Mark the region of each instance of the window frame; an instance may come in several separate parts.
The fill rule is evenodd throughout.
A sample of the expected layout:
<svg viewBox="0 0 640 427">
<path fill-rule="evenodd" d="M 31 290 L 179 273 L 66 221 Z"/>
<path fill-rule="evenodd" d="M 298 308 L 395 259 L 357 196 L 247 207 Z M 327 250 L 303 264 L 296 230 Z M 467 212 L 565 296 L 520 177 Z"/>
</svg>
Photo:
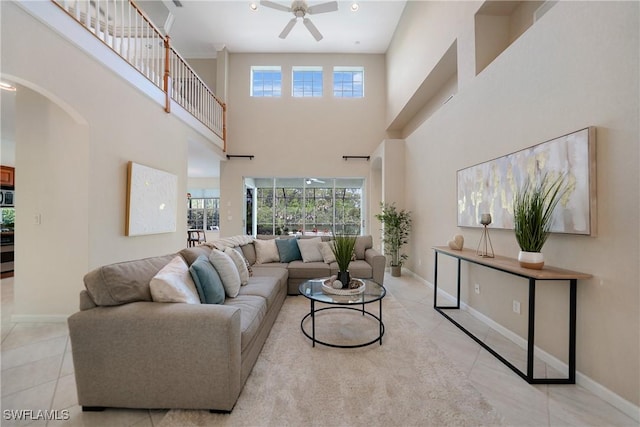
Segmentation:
<svg viewBox="0 0 640 427">
<path fill-rule="evenodd" d="M 250 97 L 255 98 L 282 98 L 282 66 L 261 66 L 255 65 L 251 66 L 250 73 Z M 271 79 L 272 87 L 269 95 L 265 95 L 265 88 L 264 79 L 262 79 L 262 95 L 258 95 L 256 91 L 255 84 L 255 76 L 254 78 L 256 72 L 279 74 L 279 80 Z M 274 90 L 273 82 L 279 82 L 279 91 Z"/>
<path fill-rule="evenodd" d="M 291 96 L 294 98 L 318 98 L 324 96 L 324 70 L 322 66 L 292 66 L 291 71 Z M 296 79 L 296 73 L 301 73 L 303 77 L 307 77 L 310 75 L 311 79 L 309 83 L 311 84 L 310 93 L 305 92 L 305 88 L 308 81 L 303 78 L 302 81 L 302 93 L 298 95 L 296 84 L 300 81 Z M 319 80 L 316 80 L 316 73 L 319 73 Z M 319 83 L 319 91 L 315 89 Z"/>
<path fill-rule="evenodd" d="M 333 69 L 332 80 L 332 93 L 334 98 L 341 98 L 360 99 L 365 98 L 365 66 L 334 66 Z M 336 92 L 336 85 L 337 81 L 336 76 L 337 73 L 352 73 L 350 82 L 351 90 L 344 90 L 344 84 L 345 80 L 340 79 L 341 86 L 340 90 Z M 354 74 L 356 73 L 361 73 L 362 79 L 360 84 L 361 88 L 361 93 L 354 91 L 354 81 L 355 83 Z M 350 96 L 344 96 L 345 93 L 350 93 Z M 340 96 L 336 94 L 340 92 Z M 360 96 L 353 96 L 358 95 Z"/>
</svg>

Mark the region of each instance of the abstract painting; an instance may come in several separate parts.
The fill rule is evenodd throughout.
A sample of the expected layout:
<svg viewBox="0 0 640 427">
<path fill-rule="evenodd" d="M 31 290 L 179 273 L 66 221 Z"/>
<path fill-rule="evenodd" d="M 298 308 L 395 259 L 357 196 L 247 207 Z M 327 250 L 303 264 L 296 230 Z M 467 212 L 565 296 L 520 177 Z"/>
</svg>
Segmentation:
<svg viewBox="0 0 640 427">
<path fill-rule="evenodd" d="M 457 205 L 458 227 L 480 227 L 480 217 L 482 213 L 490 213 L 493 221 L 491 228 L 513 229 L 513 195 L 528 180 L 534 182 L 546 174 L 552 179 L 564 175 L 569 188 L 555 210 L 551 228 L 551 232 L 587 235 L 596 235 L 596 220 L 595 127 L 589 127 L 498 158 L 457 171 Z"/>
<path fill-rule="evenodd" d="M 128 178 L 127 199 L 126 236 L 132 236 L 176 232 L 177 212 L 177 176 L 164 171 L 141 165 L 130 161 L 128 167 Z"/>
</svg>

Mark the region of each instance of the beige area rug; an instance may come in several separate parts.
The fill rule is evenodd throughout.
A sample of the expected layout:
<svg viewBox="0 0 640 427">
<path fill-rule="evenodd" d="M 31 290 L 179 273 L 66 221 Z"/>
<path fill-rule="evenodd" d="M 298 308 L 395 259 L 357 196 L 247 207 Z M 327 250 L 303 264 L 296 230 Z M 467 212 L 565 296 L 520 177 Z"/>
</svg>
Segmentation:
<svg viewBox="0 0 640 427">
<path fill-rule="evenodd" d="M 160 423 L 160 427 L 189 426 L 470 426 L 503 425 L 503 418 L 481 395 L 437 347 L 419 329 L 402 306 L 389 293 L 383 301 L 383 320 L 386 328 L 382 345 L 376 343 L 359 349 L 340 349 L 318 345 L 314 348 L 300 330 L 300 320 L 309 310 L 309 301 L 302 296 L 288 297 L 231 414 L 212 414 L 207 411 L 185 410 L 171 410 Z M 316 315 L 316 337 L 331 342 L 367 342 L 374 338 L 377 331 L 377 321 L 354 311 L 328 310 Z M 377 313 L 378 302 L 367 305 L 367 310 Z M 312 326 L 309 319 L 305 324 L 308 332 Z"/>
</svg>

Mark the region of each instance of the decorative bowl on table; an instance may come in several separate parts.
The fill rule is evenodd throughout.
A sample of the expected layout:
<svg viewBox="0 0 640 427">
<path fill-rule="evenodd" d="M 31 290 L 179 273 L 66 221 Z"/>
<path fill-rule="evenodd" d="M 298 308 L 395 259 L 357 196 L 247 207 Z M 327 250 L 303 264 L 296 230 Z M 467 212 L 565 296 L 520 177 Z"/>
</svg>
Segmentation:
<svg viewBox="0 0 640 427">
<path fill-rule="evenodd" d="M 364 281 L 359 279 L 352 278 L 349 283 L 349 287 L 345 288 L 334 288 L 332 279 L 328 279 L 323 282 L 322 287 L 323 292 L 328 294 L 339 295 L 356 295 L 364 292 L 366 285 Z"/>
</svg>

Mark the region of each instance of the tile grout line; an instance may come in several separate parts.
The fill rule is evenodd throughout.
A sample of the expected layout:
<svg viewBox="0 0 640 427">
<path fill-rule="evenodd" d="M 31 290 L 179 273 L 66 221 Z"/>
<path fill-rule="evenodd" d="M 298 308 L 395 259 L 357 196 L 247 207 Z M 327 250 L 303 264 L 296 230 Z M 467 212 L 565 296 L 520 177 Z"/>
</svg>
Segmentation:
<svg viewBox="0 0 640 427">
<path fill-rule="evenodd" d="M 62 358 L 60 362 L 60 365 L 58 369 L 58 374 L 56 380 L 56 382 L 49 407 L 50 410 L 54 410 L 53 406 L 55 399 L 56 394 L 58 390 L 58 387 L 66 354 L 68 346 L 69 346 L 70 339 L 68 335 L 65 344 L 64 350 L 62 354 Z M 45 427 L 49 425 L 48 419 Z"/>
</svg>

